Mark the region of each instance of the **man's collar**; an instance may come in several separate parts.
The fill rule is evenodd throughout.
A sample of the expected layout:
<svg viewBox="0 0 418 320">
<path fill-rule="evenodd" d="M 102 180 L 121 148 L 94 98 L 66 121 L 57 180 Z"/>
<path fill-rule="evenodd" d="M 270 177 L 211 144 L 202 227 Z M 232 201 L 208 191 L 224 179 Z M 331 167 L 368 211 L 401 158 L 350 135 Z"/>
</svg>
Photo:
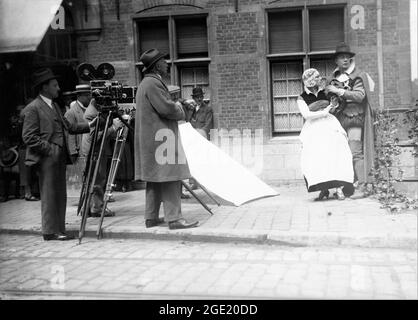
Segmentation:
<svg viewBox="0 0 418 320">
<path fill-rule="evenodd" d="M 82 103 L 78 100 L 76 100 L 76 101 L 80 107 L 84 110 L 86 110 L 86 106 L 85 108 Z"/>
<path fill-rule="evenodd" d="M 41 94 L 39 94 L 39 95 L 44 101 L 48 106 L 52 108 L 52 99 L 50 99 L 46 97 Z"/>
<path fill-rule="evenodd" d="M 355 61 L 353 61 L 350 65 L 348 69 L 344 72 L 349 75 L 354 71 L 355 67 Z M 338 66 L 334 71 L 334 75 L 338 72 L 340 72 Z"/>
</svg>

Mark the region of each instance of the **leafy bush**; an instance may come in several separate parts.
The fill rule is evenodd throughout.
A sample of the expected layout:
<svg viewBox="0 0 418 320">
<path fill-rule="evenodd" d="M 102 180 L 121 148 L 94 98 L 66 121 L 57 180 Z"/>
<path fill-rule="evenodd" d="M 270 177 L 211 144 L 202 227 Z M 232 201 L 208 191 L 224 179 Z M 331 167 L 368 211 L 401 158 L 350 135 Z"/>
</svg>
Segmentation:
<svg viewBox="0 0 418 320">
<path fill-rule="evenodd" d="M 408 132 L 408 136 L 414 145 L 413 155 L 418 156 L 417 150 L 418 142 L 417 134 L 418 134 L 417 124 L 418 110 L 410 110 L 405 113 L 406 116 L 402 121 L 400 116 L 391 114 L 386 111 L 381 111 L 377 113 L 375 120 L 375 134 L 376 138 L 375 145 L 375 166 L 371 173 L 374 177 L 374 182 L 370 188 L 368 188 L 370 194 L 377 198 L 383 207 L 394 213 L 398 213 L 408 209 L 418 209 L 418 200 L 410 198 L 396 190 L 396 182 L 402 181 L 403 172 L 399 167 L 399 160 L 398 156 L 402 153 L 397 134 L 399 126 L 403 124 L 412 127 Z"/>
</svg>

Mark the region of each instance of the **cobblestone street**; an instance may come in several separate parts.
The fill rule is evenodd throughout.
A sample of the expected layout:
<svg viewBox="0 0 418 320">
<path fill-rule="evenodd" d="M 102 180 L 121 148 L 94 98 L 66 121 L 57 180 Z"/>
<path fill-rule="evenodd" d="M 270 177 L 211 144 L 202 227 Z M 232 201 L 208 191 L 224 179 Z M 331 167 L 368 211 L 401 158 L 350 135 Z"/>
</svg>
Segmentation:
<svg viewBox="0 0 418 320">
<path fill-rule="evenodd" d="M 0 290 L 2 299 L 25 299 L 29 298 L 48 299 L 197 299 L 250 298 L 283 299 L 417 299 L 417 251 L 405 249 L 334 248 L 316 247 L 286 247 L 267 245 L 227 243 L 211 243 L 130 239 L 85 239 L 80 246 L 76 240 L 64 242 L 45 242 L 39 236 L 27 235 L 4 235 L 0 236 Z"/>
</svg>

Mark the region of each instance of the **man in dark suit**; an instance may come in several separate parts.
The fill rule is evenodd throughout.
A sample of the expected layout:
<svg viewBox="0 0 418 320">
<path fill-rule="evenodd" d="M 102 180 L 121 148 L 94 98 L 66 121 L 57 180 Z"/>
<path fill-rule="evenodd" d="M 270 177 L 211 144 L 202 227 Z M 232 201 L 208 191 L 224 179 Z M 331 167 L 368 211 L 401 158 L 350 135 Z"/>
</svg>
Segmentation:
<svg viewBox="0 0 418 320">
<path fill-rule="evenodd" d="M 74 238 L 65 234 L 65 219 L 67 195 L 66 190 L 66 164 L 71 163 L 68 147 L 68 134 L 89 133 L 89 125 L 94 127 L 94 123 L 72 124 L 68 122 L 62 114 L 58 106 L 53 100 L 57 98 L 60 88 L 56 77 L 50 69 L 44 69 L 34 73 L 34 87 L 40 94 L 25 109 L 22 137 L 27 147 L 25 164 L 29 166 L 35 166 L 39 174 L 41 198 L 42 230 L 44 240 L 68 240 Z"/>
</svg>

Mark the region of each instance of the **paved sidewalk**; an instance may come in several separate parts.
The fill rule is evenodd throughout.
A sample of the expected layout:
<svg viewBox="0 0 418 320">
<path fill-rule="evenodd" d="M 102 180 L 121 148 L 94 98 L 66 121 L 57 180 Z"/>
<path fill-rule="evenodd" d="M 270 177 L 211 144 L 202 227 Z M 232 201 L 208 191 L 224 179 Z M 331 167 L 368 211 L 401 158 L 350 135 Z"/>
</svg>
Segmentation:
<svg viewBox="0 0 418 320">
<path fill-rule="evenodd" d="M 261 199 L 236 207 L 222 200 L 219 208 L 199 189 L 198 194 L 212 209 L 214 215 L 210 216 L 206 210 L 193 198 L 189 200 L 183 200 L 182 209 L 185 218 L 197 219 L 201 222 L 199 228 L 180 230 L 169 230 L 166 225 L 147 229 L 144 225 L 144 211 L 145 191 L 141 190 L 124 193 L 114 192 L 115 203 L 109 203 L 109 208 L 116 212 L 116 217 L 105 218 L 103 226 L 103 237 L 112 238 L 175 239 L 202 241 L 268 243 L 301 246 L 349 246 L 399 248 L 417 249 L 417 212 L 411 211 L 400 214 L 392 214 L 380 208 L 380 204 L 372 198 L 339 201 L 331 200 L 315 202 L 316 193 L 307 193 L 303 185 L 295 184 L 277 187 L 280 196 Z M 17 233 L 40 234 L 40 202 L 29 202 L 22 200 L 11 200 L 0 204 L 0 233 Z M 67 231 L 77 236 L 81 218 L 76 216 L 77 198 L 69 198 L 67 205 Z M 95 237 L 99 218 L 88 218 L 85 237 Z"/>
</svg>

